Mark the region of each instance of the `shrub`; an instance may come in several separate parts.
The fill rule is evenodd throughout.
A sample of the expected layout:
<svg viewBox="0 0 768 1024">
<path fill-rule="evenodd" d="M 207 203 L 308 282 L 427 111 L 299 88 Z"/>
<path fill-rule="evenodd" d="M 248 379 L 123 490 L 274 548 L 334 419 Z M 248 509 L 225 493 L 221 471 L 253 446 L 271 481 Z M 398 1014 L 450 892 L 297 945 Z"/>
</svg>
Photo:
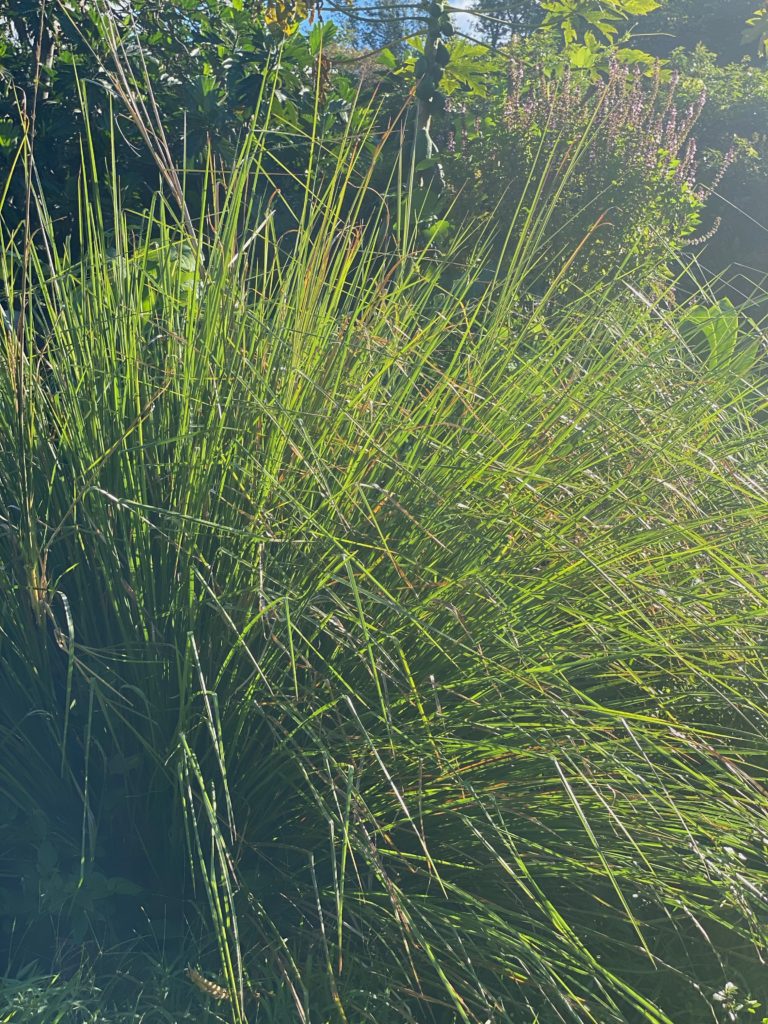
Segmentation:
<svg viewBox="0 0 768 1024">
<path fill-rule="evenodd" d="M 761 303 L 768 256 L 764 213 L 768 184 L 768 133 L 765 128 L 768 115 L 768 71 L 746 58 L 736 64 L 719 65 L 714 54 L 699 46 L 693 52 L 675 51 L 671 58 L 681 74 L 681 88 L 689 98 L 706 88 L 708 100 L 696 129 L 704 165 L 702 179 L 707 192 L 708 222 L 720 221 L 721 226 L 701 261 L 711 277 L 725 272 L 731 286 L 734 301 L 743 302 L 746 298 Z M 736 158 L 726 177 L 721 178 L 720 170 L 732 156 Z"/>
<path fill-rule="evenodd" d="M 324 74 L 321 90 L 316 89 L 322 49 L 329 47 L 337 26 L 316 24 L 311 31 L 284 35 L 257 5 L 206 0 L 169 4 L 155 0 L 136 0 L 107 15 L 99 0 L 45 4 L 26 2 L 0 3 L 0 180 L 9 188 L 3 204 L 6 223 L 24 218 L 26 196 L 24 176 L 12 173 L 23 150 L 25 126 L 31 118 L 36 168 L 59 239 L 77 235 L 78 183 L 83 145 L 90 147 L 100 176 L 109 182 L 113 155 L 118 162 L 124 206 L 141 211 L 149 204 L 162 176 L 143 129 L 156 136 L 153 147 L 162 157 L 161 166 L 185 164 L 188 174 L 187 201 L 193 209 L 197 204 L 195 184 L 201 180 L 209 159 L 222 167 L 231 164 L 243 133 L 253 128 L 258 111 L 272 110 L 270 159 L 272 180 L 289 194 L 294 176 L 303 173 L 308 155 L 308 139 L 321 123 L 331 146 L 333 134 L 343 135 L 355 90 L 342 73 Z M 136 95 L 142 128 L 123 103 L 127 91 Z M 104 196 L 104 214 L 109 216 L 110 202 Z"/>
<path fill-rule="evenodd" d="M 447 175 L 455 195 L 455 218 L 481 211 L 502 240 L 512 223 L 525 223 L 526 212 L 540 203 L 540 189 L 555 200 L 546 232 L 550 243 L 543 281 L 575 257 L 578 271 L 588 281 L 611 278 L 623 267 L 650 266 L 657 275 L 699 223 L 702 201 L 696 190 L 696 144 L 692 134 L 704 104 L 704 92 L 686 102 L 679 96 L 677 76 L 663 82 L 659 69 L 650 77 L 615 60 L 604 78 L 569 67 L 554 75 L 546 64 L 532 68 L 512 51 L 507 82 L 487 99 L 464 104 L 454 99 L 454 122 L 447 140 Z"/>
</svg>

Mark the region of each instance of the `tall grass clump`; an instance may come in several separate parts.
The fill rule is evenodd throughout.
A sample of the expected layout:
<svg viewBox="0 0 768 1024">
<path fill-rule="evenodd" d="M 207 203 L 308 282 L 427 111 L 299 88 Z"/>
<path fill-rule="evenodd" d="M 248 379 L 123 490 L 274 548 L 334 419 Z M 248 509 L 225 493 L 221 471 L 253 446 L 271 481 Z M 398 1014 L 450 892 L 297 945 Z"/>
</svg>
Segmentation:
<svg viewBox="0 0 768 1024">
<path fill-rule="evenodd" d="M 558 307 L 548 294 L 532 305 L 520 291 L 537 258 L 530 210 L 504 276 L 489 281 L 481 244 L 448 290 L 429 250 L 416 250 L 406 229 L 408 194 L 370 214 L 371 145 L 349 138 L 331 175 L 309 174 L 292 231 L 277 233 L 273 211 L 281 199 L 263 178 L 268 132 L 249 138 L 232 173 L 202 189 L 217 198 L 192 234 L 161 195 L 142 221 L 99 206 L 95 167 L 84 161 L 77 262 L 54 243 L 42 195 L 34 196 L 29 233 L 6 230 L 1 240 L 6 304 L 0 368 L 0 765 L 3 970 L 15 980 L 3 1020 L 80 1019 L 60 992 L 95 969 L 96 1020 L 182 1020 L 181 1004 L 237 1023 L 563 1022 L 684 1024 L 719 1019 L 765 997 L 766 847 L 766 416 L 759 362 L 699 356 L 691 333 L 706 323 L 648 303 L 640 286 L 621 279 Z M 217 1003 L 182 978 L 186 963 L 228 991 Z M 139 1000 L 154 971 L 158 1003 Z M 400 243 L 385 244 L 396 216 Z M 49 972 L 62 980 L 24 987 Z"/>
</svg>

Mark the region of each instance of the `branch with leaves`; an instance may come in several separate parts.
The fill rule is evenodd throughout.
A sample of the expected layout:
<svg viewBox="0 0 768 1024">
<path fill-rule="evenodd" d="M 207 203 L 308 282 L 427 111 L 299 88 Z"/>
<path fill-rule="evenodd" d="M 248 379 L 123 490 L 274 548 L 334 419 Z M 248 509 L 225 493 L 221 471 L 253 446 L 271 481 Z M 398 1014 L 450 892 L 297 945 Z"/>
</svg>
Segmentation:
<svg viewBox="0 0 768 1024">
<path fill-rule="evenodd" d="M 754 12 L 754 14 L 747 22 L 747 27 L 743 35 L 744 42 L 757 42 L 762 56 L 768 57 L 768 2 Z"/>
</svg>

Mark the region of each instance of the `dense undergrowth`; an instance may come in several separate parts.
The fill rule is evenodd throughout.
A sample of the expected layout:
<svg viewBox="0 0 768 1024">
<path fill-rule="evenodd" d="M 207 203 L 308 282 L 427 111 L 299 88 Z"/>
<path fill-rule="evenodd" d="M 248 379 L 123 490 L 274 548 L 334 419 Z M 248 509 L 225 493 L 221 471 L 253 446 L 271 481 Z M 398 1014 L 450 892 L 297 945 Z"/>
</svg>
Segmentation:
<svg viewBox="0 0 768 1024">
<path fill-rule="evenodd" d="M 417 249 L 407 229 L 409 192 L 401 189 L 397 243 L 385 248 L 391 209 L 360 223 L 371 159 L 367 145 L 350 138 L 331 181 L 309 177 L 293 232 L 277 237 L 270 208 L 248 209 L 261 187 L 265 133 L 249 141 L 196 236 L 186 234 L 160 196 L 140 232 L 118 207 L 103 215 L 85 170 L 77 264 L 48 236 L 3 235 L 7 306 L 0 371 L 0 733 L 2 964 L 7 976 L 0 1019 L 11 1022 L 242 1020 L 273 1022 L 674 1022 L 737 1019 L 747 997 L 764 1004 L 768 794 L 765 788 L 767 497 L 764 349 L 758 328 L 713 311 L 711 321 L 646 298 L 641 282 L 626 275 L 583 294 L 562 278 L 532 304 L 522 290 L 535 269 L 550 210 L 533 203 L 511 232 L 504 279 L 488 280 L 481 247 L 445 280 L 430 248 Z M 214 1005 L 182 976 L 187 962 L 228 988 L 229 999 Z"/>
</svg>

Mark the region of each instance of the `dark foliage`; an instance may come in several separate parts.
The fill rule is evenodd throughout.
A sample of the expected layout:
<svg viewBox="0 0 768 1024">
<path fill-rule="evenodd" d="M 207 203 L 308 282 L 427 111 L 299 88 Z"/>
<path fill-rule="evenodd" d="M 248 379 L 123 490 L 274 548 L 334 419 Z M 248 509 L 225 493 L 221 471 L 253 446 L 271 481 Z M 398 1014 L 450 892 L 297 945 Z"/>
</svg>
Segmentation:
<svg viewBox="0 0 768 1024">
<path fill-rule="evenodd" d="M 757 7 L 757 0 L 670 0 L 659 9 L 652 13 L 638 25 L 638 40 L 650 53 L 667 59 L 677 47 L 691 50 L 701 43 L 718 56 L 719 62 L 723 64 L 736 61 L 747 55 L 756 55 L 757 47 L 754 42 L 749 42 L 744 39 L 746 23 Z"/>
<path fill-rule="evenodd" d="M 0 86 L 0 180 L 6 181 L 15 167 L 26 128 L 34 140 L 35 172 L 60 235 L 70 235 L 75 220 L 81 151 L 87 127 L 99 174 L 105 178 L 114 156 L 126 202 L 138 211 L 144 208 L 159 182 L 158 169 L 134 119 L 125 109 L 115 81 L 115 47 L 135 77 L 131 85 L 162 127 L 174 163 L 202 172 L 208 162 L 226 167 L 263 97 L 271 95 L 276 125 L 268 166 L 269 188 L 291 193 L 293 174 L 306 164 L 309 136 L 336 121 L 341 132 L 352 102 L 351 85 L 345 76 L 331 71 L 321 50 L 335 34 L 333 23 L 288 36 L 266 22 L 259 4 L 184 0 L 169 5 L 159 0 L 137 0 L 119 23 L 115 46 L 108 45 L 111 32 L 97 0 L 44 6 L 35 0 L 5 2 L 0 5 L 3 74 Z M 6 221 L 22 217 L 25 201 L 24 174 L 16 173 L 3 211 Z M 187 200 L 194 203 L 195 181 L 187 181 Z M 110 131 L 113 112 L 121 131 L 115 137 Z"/>
</svg>

